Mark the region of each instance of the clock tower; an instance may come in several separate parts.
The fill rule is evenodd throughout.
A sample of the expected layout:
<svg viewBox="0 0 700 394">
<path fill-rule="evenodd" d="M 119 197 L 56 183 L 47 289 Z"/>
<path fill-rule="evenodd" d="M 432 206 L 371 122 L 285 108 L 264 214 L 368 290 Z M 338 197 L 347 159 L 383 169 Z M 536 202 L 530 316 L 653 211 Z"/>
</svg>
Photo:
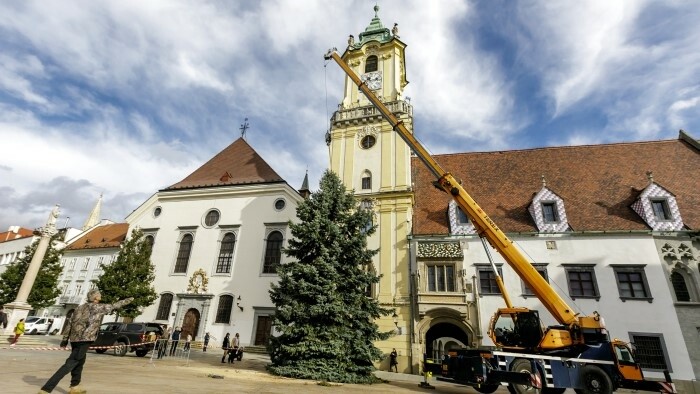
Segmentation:
<svg viewBox="0 0 700 394">
<path fill-rule="evenodd" d="M 373 260 L 375 272 L 383 276 L 371 293 L 383 306 L 395 308 L 394 316 L 385 317 L 377 321 L 382 331 L 394 330 L 397 335 L 376 345 L 387 354 L 395 347 L 399 353 L 399 366 L 410 369 L 410 340 L 409 329 L 412 325 L 410 313 L 410 277 L 408 236 L 411 230 L 413 195 L 411 187 L 410 158 L 410 149 L 369 101 L 350 78 L 346 76 L 343 100 L 331 119 L 331 128 L 327 135 L 330 157 L 330 167 L 341 179 L 348 189 L 354 189 L 356 197 L 364 207 L 372 209 L 377 230 L 368 241 L 368 247 L 380 250 Z M 379 6 L 374 6 L 375 16 L 356 41 L 351 35 L 342 58 L 393 113 L 402 121 L 408 130 L 412 130 L 412 106 L 405 100 L 404 89 L 407 84 L 405 62 L 405 44 L 399 39 L 397 26 L 391 31 L 383 26 L 378 16 Z"/>
</svg>

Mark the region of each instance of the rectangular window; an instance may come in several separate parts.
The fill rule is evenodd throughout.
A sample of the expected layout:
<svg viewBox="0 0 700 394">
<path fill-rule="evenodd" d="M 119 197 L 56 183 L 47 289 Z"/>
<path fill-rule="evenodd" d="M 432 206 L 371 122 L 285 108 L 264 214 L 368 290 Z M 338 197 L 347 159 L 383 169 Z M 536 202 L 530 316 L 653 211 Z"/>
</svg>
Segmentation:
<svg viewBox="0 0 700 394">
<path fill-rule="evenodd" d="M 89 268 L 89 264 L 91 259 L 90 257 L 85 257 L 83 265 L 82 270 L 87 270 Z"/>
<path fill-rule="evenodd" d="M 546 265 L 534 265 L 533 263 L 533 265 L 543 278 L 549 283 Z M 524 297 L 525 296 L 534 296 L 534 293 L 530 287 L 524 282 L 522 282 L 522 288 Z"/>
<path fill-rule="evenodd" d="M 643 369 L 659 371 L 667 370 L 672 371 L 670 363 L 663 338 L 662 334 L 636 333 L 631 333 L 630 337 L 633 343 L 635 351 L 634 355 L 637 361 Z"/>
<path fill-rule="evenodd" d="M 428 265 L 427 268 L 428 285 L 427 287 L 430 292 L 455 292 L 454 265 Z"/>
<path fill-rule="evenodd" d="M 495 274 L 490 266 L 481 266 L 477 267 L 479 279 L 479 288 L 480 294 L 485 295 L 500 295 L 501 293 L 497 283 Z M 502 277 L 502 269 L 498 266 L 498 272 Z"/>
<path fill-rule="evenodd" d="M 371 189 L 371 177 L 367 176 L 362 178 L 362 189 L 367 190 L 367 189 Z"/>
<path fill-rule="evenodd" d="M 651 297 L 643 266 L 613 266 L 621 299 L 636 299 L 651 300 Z"/>
<path fill-rule="evenodd" d="M 666 199 L 659 199 L 657 200 L 651 200 L 652 209 L 657 220 L 672 220 L 669 207 Z"/>
<path fill-rule="evenodd" d="M 556 202 L 541 202 L 542 209 L 542 213 L 543 217 L 545 223 L 555 223 L 559 221 L 557 213 Z"/>
<path fill-rule="evenodd" d="M 104 256 L 100 256 L 98 259 L 97 265 L 96 268 L 99 269 L 103 268 L 104 264 Z"/>
<path fill-rule="evenodd" d="M 572 298 L 599 298 L 599 294 L 596 281 L 594 266 L 571 266 L 569 267 L 565 267 L 569 289 L 569 293 Z"/>
<path fill-rule="evenodd" d="M 74 269 L 77 261 L 77 258 L 72 258 L 70 264 L 69 269 L 72 270 Z"/>
</svg>

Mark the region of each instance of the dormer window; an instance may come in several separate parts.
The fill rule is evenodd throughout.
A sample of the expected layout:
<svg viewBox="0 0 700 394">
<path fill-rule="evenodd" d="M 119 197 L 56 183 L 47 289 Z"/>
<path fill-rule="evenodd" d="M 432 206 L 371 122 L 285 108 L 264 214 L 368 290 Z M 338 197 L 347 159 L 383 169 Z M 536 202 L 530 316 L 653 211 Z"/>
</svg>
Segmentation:
<svg viewBox="0 0 700 394">
<path fill-rule="evenodd" d="M 474 225 L 471 222 L 468 217 L 461 209 L 454 200 L 451 200 L 448 205 L 448 213 L 447 211 L 450 227 L 450 233 L 456 235 L 460 235 L 475 234 L 476 232 Z"/>
<path fill-rule="evenodd" d="M 545 223 L 555 223 L 559 222 L 557 211 L 556 202 L 542 202 L 542 216 Z"/>
<path fill-rule="evenodd" d="M 667 199 L 651 199 L 650 201 L 654 215 L 657 220 L 666 221 L 673 219 L 671 215 Z"/>
<path fill-rule="evenodd" d="M 682 230 L 684 226 L 680 211 L 674 195 L 670 192 L 655 182 L 652 181 L 640 194 L 637 200 L 633 203 L 631 207 L 647 224 L 652 230 L 659 231 L 677 231 Z"/>
<path fill-rule="evenodd" d="M 564 232 L 570 230 L 564 205 L 564 200 L 546 186 L 543 185 L 542 189 L 535 195 L 528 210 L 537 227 L 540 232 Z"/>
</svg>

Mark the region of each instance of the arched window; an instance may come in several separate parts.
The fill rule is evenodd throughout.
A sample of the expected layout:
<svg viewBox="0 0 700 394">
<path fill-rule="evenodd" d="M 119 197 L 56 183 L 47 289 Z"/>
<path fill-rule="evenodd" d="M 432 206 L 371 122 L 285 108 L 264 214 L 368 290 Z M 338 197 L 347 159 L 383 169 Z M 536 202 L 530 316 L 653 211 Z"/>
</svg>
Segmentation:
<svg viewBox="0 0 700 394">
<path fill-rule="evenodd" d="M 180 242 L 179 249 L 175 266 L 174 273 L 186 273 L 188 265 L 192 247 L 193 241 L 193 237 L 191 234 L 187 234 L 182 237 Z"/>
<path fill-rule="evenodd" d="M 226 324 L 230 323 L 230 320 L 233 302 L 233 296 L 229 295 L 223 295 L 219 297 L 219 302 L 216 316 L 215 323 L 226 323 Z"/>
<path fill-rule="evenodd" d="M 690 301 L 690 294 L 684 275 L 677 271 L 674 271 L 671 275 L 671 282 L 676 296 L 676 300 L 680 302 L 686 302 Z"/>
<path fill-rule="evenodd" d="M 372 55 L 367 58 L 365 66 L 365 73 L 370 72 L 377 71 L 378 69 L 378 59 L 376 55 Z"/>
<path fill-rule="evenodd" d="M 167 293 L 163 293 L 161 296 L 160 301 L 157 312 L 156 320 L 168 320 L 170 313 L 172 303 L 173 299 L 173 294 Z"/>
<path fill-rule="evenodd" d="M 154 238 L 152 235 L 149 235 L 145 236 L 143 241 L 146 246 L 148 247 L 149 255 L 150 256 L 152 252 L 152 250 L 154 243 Z"/>
<path fill-rule="evenodd" d="M 281 252 L 283 237 L 281 232 L 277 231 L 273 231 L 268 235 L 266 243 L 266 251 L 264 261 L 263 273 L 277 273 L 277 268 L 281 262 Z"/>
<path fill-rule="evenodd" d="M 217 264 L 216 273 L 230 273 L 231 269 L 233 254 L 236 241 L 235 233 L 226 233 L 221 241 L 221 245 L 220 252 Z"/>
<path fill-rule="evenodd" d="M 365 170 L 362 176 L 361 183 L 362 181 L 361 187 L 363 190 L 367 190 L 372 188 L 372 177 L 371 173 L 367 170 Z"/>
</svg>

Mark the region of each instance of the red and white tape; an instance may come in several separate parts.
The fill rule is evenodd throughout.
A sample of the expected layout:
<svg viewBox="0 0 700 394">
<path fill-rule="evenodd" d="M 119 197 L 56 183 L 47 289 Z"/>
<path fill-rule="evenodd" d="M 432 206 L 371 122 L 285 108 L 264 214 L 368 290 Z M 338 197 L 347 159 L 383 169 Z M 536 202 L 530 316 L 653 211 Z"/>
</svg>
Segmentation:
<svg viewBox="0 0 700 394">
<path fill-rule="evenodd" d="M 9 346 L 5 347 L 0 347 L 0 349 L 17 350 L 66 350 L 70 351 L 71 350 L 70 346 L 64 347 L 24 347 Z M 89 347 L 89 350 L 99 350 L 103 349 L 107 350 L 125 346 L 128 347 L 138 347 L 146 345 L 155 343 L 155 341 L 151 341 L 135 344 L 124 344 L 108 346 L 93 346 Z"/>
</svg>

